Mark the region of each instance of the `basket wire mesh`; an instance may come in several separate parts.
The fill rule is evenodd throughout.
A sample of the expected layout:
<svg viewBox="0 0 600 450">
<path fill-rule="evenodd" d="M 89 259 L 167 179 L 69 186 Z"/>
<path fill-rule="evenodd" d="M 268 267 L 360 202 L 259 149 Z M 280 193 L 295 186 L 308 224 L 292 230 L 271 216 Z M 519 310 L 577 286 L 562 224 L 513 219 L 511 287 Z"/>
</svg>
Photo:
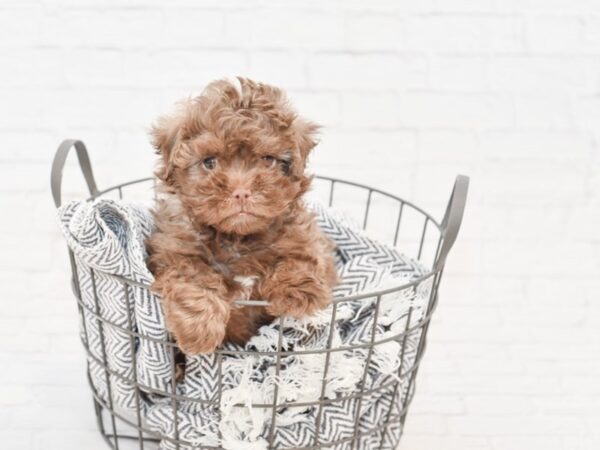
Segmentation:
<svg viewBox="0 0 600 450">
<path fill-rule="evenodd" d="M 279 375 L 283 358 L 291 355 L 324 354 L 324 364 L 319 399 L 309 402 L 287 402 L 279 400 L 278 385 L 274 384 L 273 403 L 253 404 L 252 408 L 266 409 L 270 414 L 268 449 L 290 449 L 274 445 L 274 438 L 277 428 L 278 411 L 282 408 L 305 407 L 317 408 L 313 445 L 293 448 L 304 450 L 326 448 L 360 449 L 360 440 L 370 435 L 380 436 L 379 448 L 397 444 L 399 437 L 387 436 L 393 424 L 402 432 L 409 405 L 414 395 L 415 381 L 425 349 L 427 332 L 438 301 L 438 290 L 447 256 L 456 238 L 462 220 L 468 187 L 468 177 L 458 175 L 443 220 L 439 222 L 413 203 L 375 188 L 331 177 L 317 176 L 315 180 L 327 204 L 333 208 L 348 206 L 362 209 L 359 219 L 363 229 L 379 224 L 388 225 L 387 242 L 394 247 L 406 244 L 401 235 L 408 210 L 415 216 L 417 225 L 412 227 L 410 239 L 415 243 L 414 259 L 431 268 L 423 275 L 400 285 L 366 293 L 333 299 L 325 348 L 296 351 L 287 351 L 281 348 L 286 317 L 279 317 L 277 352 L 270 352 L 276 359 L 275 373 Z M 227 350 L 220 347 L 215 353 L 217 358 L 218 391 L 212 400 L 186 397 L 177 394 L 176 386 L 177 346 L 172 340 L 158 340 L 134 329 L 131 307 L 133 289 L 150 289 L 150 286 L 117 275 L 101 274 L 119 281 L 127 303 L 127 325 L 118 324 L 102 313 L 99 303 L 96 282 L 99 270 L 90 268 L 94 300 L 93 307 L 82 301 L 76 262 L 73 252 L 69 250 L 73 290 L 82 323 L 82 343 L 88 358 L 87 378 L 91 389 L 98 430 L 111 449 L 136 448 L 142 450 L 156 447 L 159 441 L 170 443 L 176 450 L 188 448 L 211 449 L 223 449 L 219 446 L 196 445 L 179 438 L 178 407 L 183 401 L 214 407 L 220 412 L 223 381 L 223 357 L 228 355 L 251 356 L 257 352 Z M 135 361 L 130 374 L 124 375 L 107 364 L 107 353 L 104 334 L 109 327 L 129 336 L 130 351 L 134 356 L 138 342 L 152 339 L 169 350 L 172 386 L 169 392 L 152 388 L 139 382 Z M 74 147 L 90 194 L 89 200 L 112 195 L 122 200 L 127 190 L 139 186 L 154 187 L 154 178 L 144 178 L 123 183 L 101 190 L 97 188 L 86 146 L 79 140 L 66 140 L 58 147 L 52 167 L 51 185 L 55 206 L 61 206 L 62 173 L 69 151 Z M 393 336 L 378 340 L 375 332 L 383 296 L 406 289 L 417 289 L 425 283 L 430 285 L 424 314 L 413 323 L 413 309 L 409 308 L 403 330 Z M 340 303 L 360 300 L 368 297 L 376 298 L 369 341 L 342 347 L 333 346 L 333 330 Z M 339 395 L 332 399 L 325 396 L 327 386 L 331 355 L 336 352 L 360 349 L 367 351 L 366 361 L 357 392 Z M 367 372 L 375 347 L 390 341 L 400 342 L 400 365 L 394 380 L 376 388 L 366 386 Z M 332 403 L 357 399 L 353 433 L 349 436 L 324 443 L 321 434 L 324 407 Z M 148 395 L 158 395 L 170 400 L 173 413 L 174 434 L 156 433 L 145 424 L 141 404 Z M 392 403 L 387 410 L 383 422 L 365 431 L 359 429 L 362 402 L 367 397 L 383 390 L 392 392 Z M 135 414 L 126 414 L 115 407 L 111 382 L 118 380 L 134 387 L 135 396 Z M 84 314 L 95 319 L 100 336 L 100 359 L 91 349 Z M 89 360 L 102 367 L 107 391 L 106 399 L 97 391 L 90 376 Z M 416 351 L 409 367 L 405 367 L 405 354 L 409 337 L 417 338 Z M 373 212 L 378 199 L 389 219 L 375 222 Z M 241 305 L 265 306 L 266 302 L 259 300 L 237 301 Z M 364 204 L 360 205 L 358 193 L 366 194 Z M 400 402 L 395 406 L 394 400 L 398 397 Z M 343 189 L 351 189 L 344 196 Z M 427 240 L 434 245 L 426 245 Z"/>
</svg>

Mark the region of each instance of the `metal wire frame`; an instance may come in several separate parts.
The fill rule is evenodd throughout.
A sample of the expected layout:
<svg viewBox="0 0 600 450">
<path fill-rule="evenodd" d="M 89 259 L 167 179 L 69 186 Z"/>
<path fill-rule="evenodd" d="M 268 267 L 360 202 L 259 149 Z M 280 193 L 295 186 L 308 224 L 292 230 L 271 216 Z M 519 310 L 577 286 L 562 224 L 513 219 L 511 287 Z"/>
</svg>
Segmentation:
<svg viewBox="0 0 600 450">
<path fill-rule="evenodd" d="M 192 398 L 176 394 L 175 359 L 176 342 L 160 340 L 134 330 L 130 307 L 132 288 L 149 290 L 150 286 L 122 277 L 104 273 L 101 274 L 121 283 L 127 303 L 127 326 L 120 325 L 101 314 L 95 280 L 99 270 L 77 266 L 71 250 L 69 256 L 72 272 L 72 288 L 82 320 L 82 343 L 88 357 L 87 377 L 92 393 L 99 432 L 111 449 L 118 450 L 122 441 L 136 441 L 141 450 L 162 440 L 171 443 L 178 450 L 185 445 L 200 449 L 223 449 L 215 446 L 198 446 L 180 439 L 177 412 L 178 403 L 188 402 L 216 408 L 219 413 L 222 390 L 222 360 L 224 356 L 264 355 L 276 357 L 276 375 L 280 374 L 282 358 L 291 355 L 324 354 L 323 374 L 319 400 L 307 402 L 278 402 L 278 388 L 275 383 L 273 403 L 253 404 L 252 407 L 270 410 L 271 416 L 268 435 L 269 449 L 282 450 L 290 447 L 275 447 L 273 443 L 277 427 L 277 410 L 286 407 L 317 408 L 313 444 L 303 447 L 293 447 L 298 450 L 308 450 L 334 447 L 346 443 L 353 449 L 359 449 L 360 439 L 370 435 L 380 434 L 379 449 L 384 448 L 391 424 L 399 423 L 401 433 L 409 406 L 414 395 L 416 376 L 425 351 L 427 331 L 438 302 L 438 290 L 446 258 L 456 238 L 463 214 L 469 178 L 458 176 L 443 222 L 439 222 L 419 207 L 410 202 L 381 190 L 357 183 L 324 176 L 316 176 L 317 181 L 329 185 L 328 204 L 335 207 L 335 186 L 345 186 L 367 192 L 362 223 L 363 229 L 368 227 L 374 195 L 390 200 L 398 206 L 397 218 L 393 228 L 394 237 L 390 244 L 396 246 L 406 210 L 411 209 L 423 219 L 420 236 L 414 236 L 419 243 L 415 259 L 422 260 L 425 239 L 432 229 L 436 243 L 430 271 L 414 280 L 381 290 L 333 299 L 326 348 L 297 351 L 282 351 L 282 341 L 285 318 L 279 318 L 278 351 L 239 351 L 220 348 L 216 350 L 218 369 L 218 391 L 212 400 Z M 110 327 L 128 336 L 132 355 L 135 355 L 136 342 L 146 339 L 165 346 L 171 356 L 171 392 L 154 389 L 139 382 L 134 357 L 131 375 L 118 372 L 108 365 L 104 335 L 105 327 Z M 429 295 L 424 315 L 413 323 L 413 307 L 408 309 L 404 331 L 378 340 L 375 332 L 378 322 L 381 301 L 384 296 L 407 289 L 414 291 L 425 283 L 430 283 Z M 332 346 L 333 331 L 339 305 L 344 302 L 374 299 L 373 324 L 368 342 L 336 347 Z M 122 198 L 126 187 L 147 183 L 155 184 L 154 178 L 144 178 L 119 184 L 100 191 L 96 186 L 86 148 L 81 141 L 69 140 L 63 142 L 57 151 L 52 168 L 51 184 L 55 205 L 60 206 L 62 172 L 68 152 L 72 147 L 76 149 L 82 171 L 90 193 L 90 200 L 115 192 Z M 331 399 L 325 396 L 331 354 L 338 352 L 367 349 L 367 358 L 358 391 Z M 354 420 L 354 430 L 351 436 L 325 442 L 321 441 L 321 426 L 324 406 L 356 399 L 357 405 Z M 366 387 L 367 373 L 375 347 L 391 341 L 401 343 L 400 364 L 395 379 L 376 387 Z M 173 412 L 174 436 L 169 436 L 150 429 L 144 422 L 140 398 L 148 394 L 158 394 L 170 400 Z M 400 393 L 400 400 L 397 404 L 393 401 L 386 413 L 384 422 L 361 432 L 359 428 L 363 398 L 377 392 L 392 392 L 392 400 Z M 134 418 L 114 406 L 111 384 L 111 377 L 134 387 L 136 408 Z M 94 300 L 93 307 L 86 304 L 82 299 L 77 270 L 90 270 Z M 102 397 L 92 382 L 89 365 L 90 360 L 104 370 L 108 398 Z M 91 351 L 85 317 L 95 320 L 100 334 L 101 359 Z M 409 367 L 404 367 L 408 337 L 417 338 L 416 352 Z M 260 300 L 237 301 L 237 304 L 249 306 L 264 306 L 267 302 Z M 395 445 L 400 436 L 390 436 Z M 133 430 L 124 431 L 123 426 Z"/>
</svg>

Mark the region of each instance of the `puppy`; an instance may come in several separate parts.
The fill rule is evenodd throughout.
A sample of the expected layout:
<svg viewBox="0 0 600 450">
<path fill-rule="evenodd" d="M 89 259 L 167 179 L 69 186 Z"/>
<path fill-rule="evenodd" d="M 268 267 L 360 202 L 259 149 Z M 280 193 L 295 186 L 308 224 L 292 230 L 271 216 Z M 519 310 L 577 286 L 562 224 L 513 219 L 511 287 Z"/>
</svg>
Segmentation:
<svg viewBox="0 0 600 450">
<path fill-rule="evenodd" d="M 312 179 L 304 173 L 307 157 L 316 144 L 315 135 L 319 127 L 299 117 L 291 107 L 281 89 L 239 77 L 240 88 L 225 79 L 209 84 L 200 96 L 183 102 L 176 114 L 160 119 L 152 130 L 153 144 L 162 157 L 157 170 L 159 197 L 153 210 L 157 230 L 148 240 L 149 266 L 156 278 L 152 289 L 162 296 L 167 325 L 182 350 L 188 354 L 211 352 L 225 340 L 244 343 L 263 325 L 283 314 L 299 318 L 327 307 L 336 281 L 332 242 L 319 230 L 312 213 L 305 209 L 302 198 Z M 235 300 L 260 299 L 269 302 L 266 307 L 236 305 Z"/>
</svg>

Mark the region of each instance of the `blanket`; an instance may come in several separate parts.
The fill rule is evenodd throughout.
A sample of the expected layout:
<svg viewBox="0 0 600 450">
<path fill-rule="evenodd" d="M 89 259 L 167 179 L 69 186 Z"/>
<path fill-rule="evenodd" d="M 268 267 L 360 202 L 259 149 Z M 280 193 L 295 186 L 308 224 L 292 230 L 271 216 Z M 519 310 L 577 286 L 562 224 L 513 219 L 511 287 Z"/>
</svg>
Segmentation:
<svg viewBox="0 0 600 450">
<path fill-rule="evenodd" d="M 153 278 L 146 266 L 145 240 L 153 230 L 152 218 L 147 208 L 119 201 L 100 199 L 93 202 L 71 202 L 58 209 L 60 226 L 75 259 L 77 283 L 73 286 L 80 303 L 81 338 L 88 349 L 88 371 L 95 394 L 101 402 L 127 415 L 141 411 L 145 426 L 162 436 L 161 449 L 172 449 L 176 438 L 183 442 L 182 449 L 211 446 L 234 450 L 267 449 L 271 437 L 275 448 L 295 448 L 336 442 L 335 449 L 351 449 L 354 433 L 360 434 L 358 449 L 394 449 L 402 432 L 400 420 L 393 420 L 388 427 L 381 427 L 390 417 L 399 416 L 411 397 L 409 376 L 398 376 L 414 366 L 421 331 L 418 327 L 404 338 L 394 338 L 424 317 L 432 278 L 386 295 L 343 301 L 347 297 L 402 284 L 424 275 L 427 271 L 416 262 L 366 235 L 347 218 L 317 204 L 311 205 L 321 229 L 336 243 L 336 262 L 341 281 L 334 291 L 332 304 L 325 310 L 301 320 L 284 317 L 281 342 L 279 336 L 280 320 L 264 326 L 244 347 L 229 342 L 222 346 L 222 356 L 207 354 L 187 358 L 185 379 L 177 384 L 172 381 L 172 348 L 160 342 L 169 340 L 158 296 L 142 286 L 152 284 Z M 181 399 L 174 403 L 165 395 L 174 391 Z M 278 343 L 287 353 L 277 360 Z M 134 286 L 124 282 L 123 277 L 140 284 Z M 135 389 L 132 379 L 141 386 L 141 392 Z M 328 345 L 337 350 L 327 353 Z M 370 341 L 379 343 L 370 349 Z M 321 399 L 321 406 L 312 404 Z"/>
</svg>

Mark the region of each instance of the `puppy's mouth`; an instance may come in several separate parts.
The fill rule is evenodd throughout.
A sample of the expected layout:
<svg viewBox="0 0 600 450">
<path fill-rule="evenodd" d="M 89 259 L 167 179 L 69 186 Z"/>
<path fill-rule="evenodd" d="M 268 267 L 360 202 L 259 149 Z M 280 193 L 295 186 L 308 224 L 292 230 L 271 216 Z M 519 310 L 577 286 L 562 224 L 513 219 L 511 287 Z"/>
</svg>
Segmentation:
<svg viewBox="0 0 600 450">
<path fill-rule="evenodd" d="M 264 215 L 243 209 L 227 215 L 219 221 L 217 228 L 224 232 L 245 235 L 251 233 L 255 233 L 263 230 L 268 221 Z"/>
<path fill-rule="evenodd" d="M 256 218 L 261 219 L 265 218 L 264 216 L 247 210 L 240 210 L 226 217 L 225 220 L 237 219 L 250 218 Z"/>
</svg>

